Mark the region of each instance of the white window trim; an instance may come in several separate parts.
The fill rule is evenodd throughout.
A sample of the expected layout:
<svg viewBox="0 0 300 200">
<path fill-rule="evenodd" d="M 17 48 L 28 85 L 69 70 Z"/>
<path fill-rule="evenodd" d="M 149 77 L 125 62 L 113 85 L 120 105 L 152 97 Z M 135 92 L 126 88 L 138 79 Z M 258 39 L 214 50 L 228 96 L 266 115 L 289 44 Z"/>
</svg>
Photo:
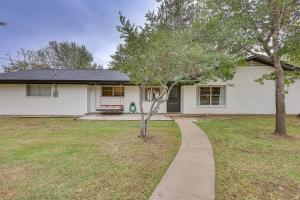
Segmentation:
<svg viewBox="0 0 300 200">
<path fill-rule="evenodd" d="M 196 88 L 196 105 L 197 107 L 206 108 L 223 108 L 227 107 L 227 89 L 226 85 L 197 85 Z M 199 89 L 202 87 L 211 87 L 209 88 L 216 87 L 221 87 L 225 88 L 225 104 L 223 105 L 201 105 L 200 102 Z M 211 99 L 211 94 L 210 97 Z"/>
<path fill-rule="evenodd" d="M 155 99 L 150 100 L 146 100 L 145 97 L 145 88 L 151 88 L 151 94 L 153 94 L 153 88 L 159 88 L 160 92 L 159 92 L 161 95 L 161 87 L 159 86 L 145 86 L 143 90 L 143 101 L 146 102 L 153 102 L 154 100 Z"/>
</svg>

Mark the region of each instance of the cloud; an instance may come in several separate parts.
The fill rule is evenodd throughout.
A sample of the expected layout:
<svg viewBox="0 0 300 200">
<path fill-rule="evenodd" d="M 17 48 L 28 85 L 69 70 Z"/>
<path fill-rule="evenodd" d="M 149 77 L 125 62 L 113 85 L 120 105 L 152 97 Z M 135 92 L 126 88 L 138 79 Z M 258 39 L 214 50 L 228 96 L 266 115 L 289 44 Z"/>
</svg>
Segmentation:
<svg viewBox="0 0 300 200">
<path fill-rule="evenodd" d="M 4 56 L 4 54 L 9 52 L 14 53 L 18 49 L 22 48 L 27 49 L 36 49 L 46 45 L 50 40 L 65 41 L 74 41 L 87 47 L 93 54 L 96 61 L 103 65 L 107 65 L 111 55 L 115 50 L 117 45 L 120 41 L 119 35 L 114 27 L 119 23 L 118 11 L 120 11 L 130 19 L 137 24 L 143 24 L 145 19 L 144 16 L 147 10 L 152 10 L 156 8 L 157 4 L 155 0 L 65 0 L 47 1 L 33 0 L 29 1 L 9 0 L 2 0 L 0 10 L 0 19 L 6 21 L 8 24 L 0 29 L 0 56 Z M 5 60 L 0 60 L 0 65 L 7 63 Z"/>
</svg>

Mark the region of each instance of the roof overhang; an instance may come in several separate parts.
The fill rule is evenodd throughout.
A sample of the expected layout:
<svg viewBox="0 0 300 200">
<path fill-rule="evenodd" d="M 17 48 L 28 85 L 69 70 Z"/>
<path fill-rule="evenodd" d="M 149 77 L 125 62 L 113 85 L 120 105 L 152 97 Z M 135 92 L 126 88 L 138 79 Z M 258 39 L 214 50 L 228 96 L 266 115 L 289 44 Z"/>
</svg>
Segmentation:
<svg viewBox="0 0 300 200">
<path fill-rule="evenodd" d="M 262 64 L 274 67 L 273 61 L 272 63 L 266 56 L 260 55 L 252 55 L 254 56 L 250 56 L 246 58 L 246 61 L 253 61 L 258 62 Z M 282 62 L 282 66 L 284 70 L 292 71 L 296 71 L 300 72 L 300 68 L 292 65 L 288 64 Z"/>
<path fill-rule="evenodd" d="M 0 84 L 77 84 L 98 85 L 131 85 L 133 84 L 128 81 L 106 81 L 92 80 L 88 80 L 84 81 L 84 80 L 77 81 L 71 80 L 73 81 L 67 80 L 0 80 Z"/>
</svg>

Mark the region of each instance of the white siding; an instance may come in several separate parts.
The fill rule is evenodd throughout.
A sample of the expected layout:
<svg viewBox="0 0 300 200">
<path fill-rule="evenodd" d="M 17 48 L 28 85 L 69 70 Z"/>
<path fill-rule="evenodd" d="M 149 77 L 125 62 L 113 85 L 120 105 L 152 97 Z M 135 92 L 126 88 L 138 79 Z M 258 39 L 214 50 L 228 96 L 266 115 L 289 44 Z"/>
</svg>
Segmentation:
<svg viewBox="0 0 300 200">
<path fill-rule="evenodd" d="M 0 84 L 0 115 L 82 115 L 87 113 L 87 85 L 57 85 L 58 89 L 58 97 L 54 98 L 53 96 L 49 97 L 38 97 L 26 96 L 26 84 Z M 52 85 L 52 92 L 54 89 L 54 85 Z"/>
<path fill-rule="evenodd" d="M 197 85 L 189 86 L 182 86 L 182 95 L 184 99 L 182 103 L 182 112 L 186 114 L 275 114 L 275 85 L 274 81 L 268 81 L 262 85 L 254 81 L 256 78 L 260 77 L 265 73 L 272 72 L 273 68 L 269 66 L 255 66 L 239 67 L 233 80 L 226 82 L 211 82 L 206 85 L 226 85 L 226 106 L 205 106 L 197 105 L 197 91 Z M 300 113 L 300 80 L 298 80 L 296 84 L 289 88 L 289 93 L 286 98 L 287 114 L 296 114 Z"/>
</svg>

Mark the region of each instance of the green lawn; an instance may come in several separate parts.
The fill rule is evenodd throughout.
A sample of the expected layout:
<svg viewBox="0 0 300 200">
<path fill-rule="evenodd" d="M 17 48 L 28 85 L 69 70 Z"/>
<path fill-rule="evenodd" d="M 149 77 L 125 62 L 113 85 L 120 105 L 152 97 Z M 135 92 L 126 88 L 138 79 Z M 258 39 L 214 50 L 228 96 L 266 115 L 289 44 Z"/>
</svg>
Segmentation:
<svg viewBox="0 0 300 200">
<path fill-rule="evenodd" d="M 300 119 L 295 117 L 288 117 L 288 131 L 291 137 L 287 139 L 283 139 L 275 137 L 271 134 L 274 127 L 274 119 L 271 117 L 214 117 L 210 118 L 204 118 L 196 122 L 207 134 L 212 144 L 214 150 L 216 166 L 216 191 L 217 200 L 241 200 L 245 199 L 250 200 L 270 200 L 274 199 L 291 200 L 300 199 Z"/>
<path fill-rule="evenodd" d="M 0 118 L 0 199 L 128 199 L 147 199 L 153 190 L 177 152 L 180 142 L 180 132 L 175 122 L 151 122 L 151 142 L 146 143 L 138 136 L 139 122 L 124 122 L 76 121 L 66 118 Z"/>
</svg>

